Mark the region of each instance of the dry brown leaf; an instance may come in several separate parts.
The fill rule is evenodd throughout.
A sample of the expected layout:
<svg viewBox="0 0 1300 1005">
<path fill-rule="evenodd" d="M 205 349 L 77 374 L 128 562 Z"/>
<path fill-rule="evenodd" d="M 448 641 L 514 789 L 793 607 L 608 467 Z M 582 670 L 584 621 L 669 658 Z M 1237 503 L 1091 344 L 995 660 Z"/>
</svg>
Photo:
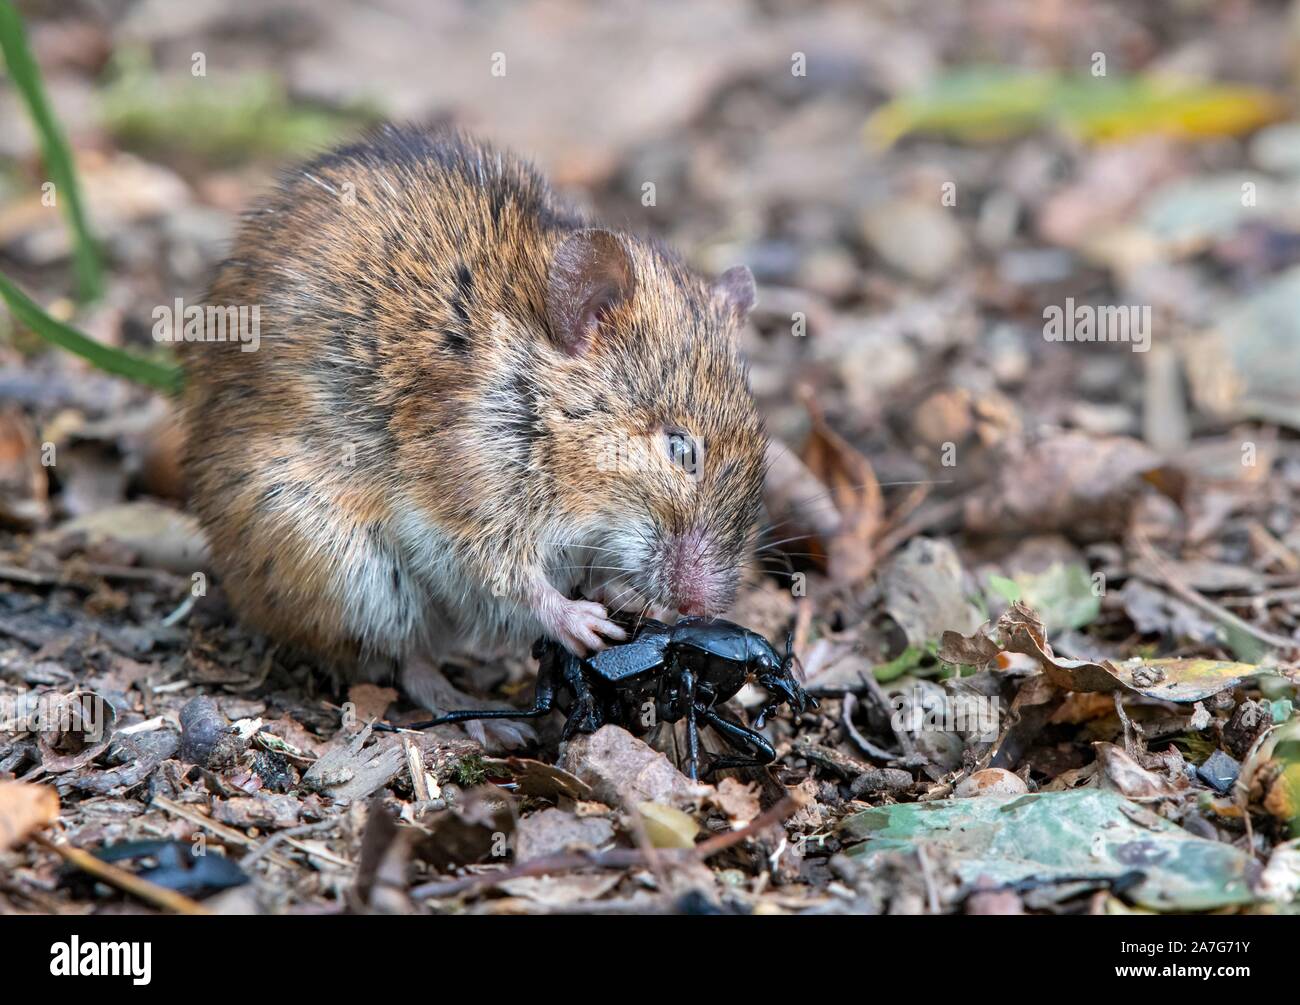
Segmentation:
<svg viewBox="0 0 1300 1005">
<path fill-rule="evenodd" d="M 1000 456 L 1002 476 L 967 501 L 964 514 L 966 528 L 973 533 L 1065 533 L 1078 540 L 1105 540 L 1124 534 L 1134 503 L 1163 469 L 1161 458 L 1139 441 L 1125 437 L 1098 437 L 1075 432 L 1066 432 L 1008 446 Z"/>
<path fill-rule="evenodd" d="M 395 689 L 370 683 L 358 683 L 350 686 L 347 693 L 348 699 L 354 706 L 358 720 L 364 722 L 383 718 L 388 706 L 397 699 L 398 693 Z"/>
<path fill-rule="evenodd" d="M 592 799 L 592 789 L 583 781 L 559 767 L 532 759 L 516 757 L 502 758 L 483 758 L 482 763 L 493 777 L 509 777 L 517 786 L 517 792 L 522 795 L 553 799 L 568 798 L 577 801 L 587 801 Z"/>
<path fill-rule="evenodd" d="M 564 769 L 590 787 L 595 798 L 610 805 L 633 808 L 644 801 L 692 808 L 713 792 L 713 787 L 690 780 L 673 766 L 666 756 L 618 726 L 605 725 L 593 734 L 579 734 L 569 742 L 564 755 Z"/>
<path fill-rule="evenodd" d="M 757 785 L 750 783 L 744 783 L 731 776 L 727 776 L 718 782 L 716 795 L 711 800 L 729 819 L 734 824 L 744 824 L 758 816 L 761 811 L 760 791 Z"/>
<path fill-rule="evenodd" d="M 983 632 L 986 625 L 968 637 L 950 629 L 942 633 L 940 647 L 937 653 L 938 658 L 944 662 L 959 666 L 971 666 L 981 671 L 993 664 L 1002 653 L 1001 648 Z"/>
<path fill-rule="evenodd" d="M 999 618 L 998 627 L 1008 650 L 1034 657 L 1051 682 L 1064 690 L 1078 692 L 1107 692 L 1122 690 L 1161 700 L 1186 703 L 1199 701 L 1234 687 L 1259 668 L 1249 664 L 1203 659 L 1180 659 L 1134 660 L 1121 665 L 1110 661 L 1073 660 L 1056 656 L 1046 639 L 1041 620 L 1034 610 L 1017 601 Z"/>
<path fill-rule="evenodd" d="M 1170 798 L 1179 796 L 1190 786 L 1185 775 L 1179 775 L 1172 779 L 1144 767 L 1121 747 L 1108 742 L 1097 742 L 1093 744 L 1100 765 L 1103 787 L 1113 788 L 1129 798 L 1144 799 L 1161 797 Z"/>
<path fill-rule="evenodd" d="M 42 465 L 38 440 L 30 422 L 20 408 L 13 406 L 0 410 L 0 522 L 21 527 L 29 527 L 44 523 L 49 517 L 48 481 L 45 469 Z"/>
<path fill-rule="evenodd" d="M 816 478 L 827 487 L 829 496 L 842 520 L 834 536 L 820 542 L 831 578 L 842 583 L 862 581 L 874 568 L 874 544 L 884 525 L 884 505 L 881 490 L 869 460 L 829 426 L 809 392 L 802 397 L 812 422 L 812 427 L 803 450 L 802 459 Z"/>
<path fill-rule="evenodd" d="M 55 822 L 59 814 L 59 800 L 56 790 L 49 786 L 7 781 L 0 783 L 0 850 L 5 850 L 21 843 L 33 832 Z"/>
</svg>

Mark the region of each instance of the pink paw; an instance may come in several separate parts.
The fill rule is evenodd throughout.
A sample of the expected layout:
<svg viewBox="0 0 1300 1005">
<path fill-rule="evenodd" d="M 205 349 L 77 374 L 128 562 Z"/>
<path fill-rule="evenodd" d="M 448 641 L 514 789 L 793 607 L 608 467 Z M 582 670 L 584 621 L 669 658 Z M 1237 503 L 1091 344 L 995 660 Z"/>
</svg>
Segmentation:
<svg viewBox="0 0 1300 1005">
<path fill-rule="evenodd" d="M 547 634 L 577 655 L 584 656 L 607 647 L 608 641 L 618 642 L 626 639 L 626 633 L 609 618 L 605 607 L 596 603 L 566 599 L 558 596 L 547 603 L 541 615 L 542 624 Z"/>
</svg>

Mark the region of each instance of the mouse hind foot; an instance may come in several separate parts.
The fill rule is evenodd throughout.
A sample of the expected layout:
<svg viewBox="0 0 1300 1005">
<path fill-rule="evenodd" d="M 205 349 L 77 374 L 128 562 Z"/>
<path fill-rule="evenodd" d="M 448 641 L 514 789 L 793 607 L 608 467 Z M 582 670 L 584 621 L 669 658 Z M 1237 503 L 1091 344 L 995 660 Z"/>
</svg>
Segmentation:
<svg viewBox="0 0 1300 1005">
<path fill-rule="evenodd" d="M 462 692 L 451 683 L 438 665 L 424 657 L 408 657 L 402 664 L 399 677 L 402 688 L 410 698 L 437 715 L 460 710 L 511 710 L 512 706 L 502 702 L 475 698 Z M 469 736 L 490 752 L 521 749 L 537 741 L 537 733 L 529 722 L 511 719 L 468 720 L 459 725 Z"/>
</svg>

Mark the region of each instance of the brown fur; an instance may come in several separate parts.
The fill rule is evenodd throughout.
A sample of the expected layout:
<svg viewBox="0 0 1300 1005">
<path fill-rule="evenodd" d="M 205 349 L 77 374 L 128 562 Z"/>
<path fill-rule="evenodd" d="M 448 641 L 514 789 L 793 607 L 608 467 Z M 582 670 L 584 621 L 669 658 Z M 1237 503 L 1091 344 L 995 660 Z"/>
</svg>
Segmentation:
<svg viewBox="0 0 1300 1005">
<path fill-rule="evenodd" d="M 347 665 L 366 653 L 401 659 L 458 640 L 524 639 L 538 630 L 530 611 L 530 583 L 545 573 L 562 593 L 601 574 L 562 567 L 576 556 L 588 567 L 618 564 L 639 601 L 671 605 L 680 592 L 664 570 L 709 562 L 709 602 L 727 603 L 757 514 L 764 442 L 732 337 L 743 309 L 664 249 L 617 234 L 636 282 L 628 298 L 604 305 L 586 346 L 568 344 L 547 299 L 556 249 L 586 225 L 562 208 L 529 165 L 458 136 L 391 128 L 294 171 L 247 219 L 209 294 L 209 304 L 261 306 L 261 349 L 243 353 L 235 342 L 185 345 L 190 473 L 194 503 L 210 540 L 217 569 L 241 615 L 273 636 Z M 656 456 L 632 470 L 602 462 L 600 444 L 637 436 L 658 445 L 663 427 L 682 428 L 704 441 L 705 474 L 696 480 Z M 704 543 L 682 558 L 681 536 L 700 526 Z M 672 546 L 681 561 L 664 563 Z"/>
</svg>

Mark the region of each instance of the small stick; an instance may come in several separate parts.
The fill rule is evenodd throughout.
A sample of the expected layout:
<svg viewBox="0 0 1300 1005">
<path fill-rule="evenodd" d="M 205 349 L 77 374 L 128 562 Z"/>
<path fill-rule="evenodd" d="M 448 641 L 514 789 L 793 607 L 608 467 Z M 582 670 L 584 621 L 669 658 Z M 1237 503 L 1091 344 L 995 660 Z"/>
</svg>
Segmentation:
<svg viewBox="0 0 1300 1005">
<path fill-rule="evenodd" d="M 923 844 L 918 842 L 915 846 L 916 853 L 927 897 L 927 904 L 931 915 L 940 915 L 940 906 L 938 896 L 929 862 Z"/>
<path fill-rule="evenodd" d="M 632 802 L 626 797 L 626 793 L 620 792 L 620 797 L 630 808 L 628 819 L 633 840 L 648 865 L 661 889 L 667 888 L 668 876 L 662 857 L 651 842 L 645 827 L 644 817 Z M 676 754 L 676 724 L 672 724 L 674 751 Z"/>
<path fill-rule="evenodd" d="M 417 801 L 422 802 L 428 801 L 430 797 L 426 781 L 423 756 L 420 750 L 414 743 L 409 734 L 403 733 L 400 737 L 404 750 L 408 770 L 414 795 Z"/>
<path fill-rule="evenodd" d="M 185 598 L 172 612 L 162 619 L 162 625 L 166 627 L 173 627 L 185 619 L 189 614 L 195 605 L 197 599 L 192 592 L 185 597 Z"/>
<path fill-rule="evenodd" d="M 288 842 L 292 839 L 303 835 L 325 830 L 335 827 L 338 823 L 338 819 L 330 819 L 301 825 L 277 832 L 266 839 L 250 854 L 239 861 L 239 865 L 246 871 L 259 860 L 268 855 L 277 845 Z"/>
<path fill-rule="evenodd" d="M 239 830 L 220 823 L 201 813 L 161 796 L 155 796 L 152 802 L 165 810 L 207 829 L 227 841 L 256 849 L 261 846 L 258 841 Z M 310 848 L 292 837 L 286 837 L 284 842 L 304 854 L 311 855 L 345 868 L 355 868 L 355 863 L 322 849 Z M 268 860 L 289 868 L 295 867 L 299 864 L 277 852 L 272 852 L 267 855 Z"/>
<path fill-rule="evenodd" d="M 413 898 L 446 897 L 497 885 L 512 879 L 589 868 L 629 868 L 647 865 L 647 855 L 640 849 L 621 849 L 595 853 L 562 853 L 537 859 L 491 874 L 473 876 L 451 881 L 437 881 L 420 885 L 409 891 Z M 709 838 L 691 849 L 655 849 L 656 857 L 662 862 L 684 861 L 702 861 L 783 820 L 794 813 L 799 806 L 793 798 L 786 796 L 743 828 Z"/>
<path fill-rule="evenodd" d="M 36 586 L 56 586 L 62 584 L 62 577 L 26 569 L 19 567 L 0 563 L 0 580 L 3 580 Z"/>
<path fill-rule="evenodd" d="M 793 744 L 794 752 L 808 760 L 851 781 L 865 773 L 871 766 L 850 757 L 833 748 L 815 743 L 811 741 L 800 739 Z"/>
<path fill-rule="evenodd" d="M 868 741 L 860 732 L 852 720 L 852 714 L 858 703 L 857 696 L 851 691 L 846 691 L 842 700 L 842 725 L 851 740 L 869 756 L 887 762 L 891 762 L 895 759 L 896 755 Z"/>
<path fill-rule="evenodd" d="M 693 855 L 702 861 L 786 819 L 797 811 L 799 805 L 793 797 L 787 795 L 744 827 L 736 830 L 719 834 L 700 843 L 690 850 Z"/>
<path fill-rule="evenodd" d="M 911 538 L 960 515 L 965 505 L 966 496 L 962 495 L 951 499 L 934 502 L 923 508 L 919 508 L 915 514 L 880 535 L 873 545 L 873 559 L 878 563 Z"/>
<path fill-rule="evenodd" d="M 1165 586 L 1183 600 L 1209 613 L 1220 621 L 1230 624 L 1273 648 L 1290 651 L 1300 645 L 1297 640 L 1277 635 L 1253 625 L 1212 601 L 1184 583 L 1157 552 L 1145 534 L 1140 529 L 1134 528 L 1132 538 L 1140 558 L 1154 570 L 1154 574 L 1135 569 L 1132 574 L 1139 578 Z"/>
<path fill-rule="evenodd" d="M 39 834 L 34 836 L 35 842 L 58 855 L 79 869 L 158 908 L 185 915 L 211 915 L 210 911 L 197 901 L 137 876 L 113 864 L 102 861 L 90 853 L 67 844 L 58 844 Z"/>
<path fill-rule="evenodd" d="M 161 796 L 155 796 L 152 803 L 165 811 L 211 831 L 228 843 L 241 845 L 257 850 L 260 842 L 238 830 L 218 822 L 192 809 Z M 295 868 L 296 862 L 278 853 L 272 853 L 267 857 L 278 864 L 288 868 Z"/>
<path fill-rule="evenodd" d="M 800 603 L 797 608 L 792 644 L 793 651 L 797 653 L 803 651 L 807 643 L 807 638 L 811 624 L 813 611 L 810 603 Z"/>
</svg>

